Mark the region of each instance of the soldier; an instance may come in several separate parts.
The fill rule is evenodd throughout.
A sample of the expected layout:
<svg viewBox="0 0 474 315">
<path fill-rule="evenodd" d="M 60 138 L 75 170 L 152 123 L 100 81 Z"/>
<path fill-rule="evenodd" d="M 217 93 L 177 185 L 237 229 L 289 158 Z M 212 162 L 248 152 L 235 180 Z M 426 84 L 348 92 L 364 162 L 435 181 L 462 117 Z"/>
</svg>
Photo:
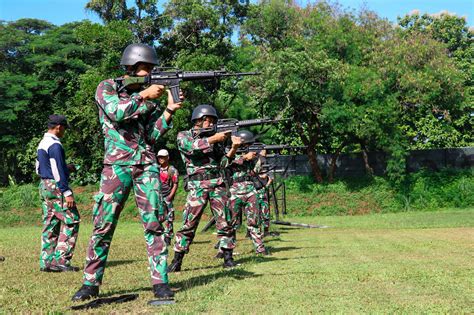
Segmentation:
<svg viewBox="0 0 474 315">
<path fill-rule="evenodd" d="M 169 164 L 169 154 L 167 150 L 163 149 L 158 151 L 157 157 L 160 168 L 161 192 L 162 193 L 165 209 L 164 214 L 166 218 L 164 223 L 164 227 L 165 241 L 168 246 L 171 244 L 171 240 L 173 236 L 173 232 L 174 212 L 173 202 L 178 186 L 178 172 L 176 168 Z"/>
<path fill-rule="evenodd" d="M 68 184 L 69 176 L 69 171 L 75 170 L 73 165 L 66 165 L 65 153 L 60 140 L 64 135 L 66 128 L 69 127 L 65 116 L 61 115 L 50 115 L 48 123 L 48 132 L 44 134 L 43 138 L 40 143 L 37 150 L 36 172 L 41 178 L 39 189 L 42 202 L 43 219 L 42 242 L 40 260 L 40 271 L 47 272 L 56 272 L 79 271 L 78 267 L 71 266 L 70 262 L 72 258 L 76 242 L 79 229 L 80 216 L 76 206 L 73 193 Z"/>
<path fill-rule="evenodd" d="M 167 267 L 167 249 L 164 239 L 162 224 L 164 217 L 160 187 L 159 171 L 155 154 L 152 149 L 152 144 L 169 129 L 173 113 L 180 108 L 181 103 L 174 103 L 169 90 L 166 110 L 161 115 L 156 108 L 157 104 L 152 101 L 160 97 L 164 91 L 164 86 L 154 84 L 143 90 L 140 85 L 130 85 L 122 89 L 115 80 L 109 79 L 99 83 L 95 96 L 99 111 L 99 117 L 105 139 L 105 155 L 99 193 L 94 197 L 93 219 L 94 227 L 87 252 L 83 278 L 83 285 L 72 298 L 73 301 L 81 301 L 97 296 L 101 285 L 111 241 L 122 209 L 132 188 L 143 224 L 154 295 L 159 299 L 172 299 L 174 294 L 168 286 Z M 120 64 L 126 67 L 127 75 L 147 76 L 158 62 L 154 48 L 144 44 L 131 44 L 124 50 Z"/>
<path fill-rule="evenodd" d="M 277 232 L 269 232 L 270 226 L 270 212 L 269 197 L 268 199 L 269 193 L 269 188 L 273 181 L 272 177 L 267 173 L 261 173 L 255 175 L 254 182 L 257 193 L 257 198 L 260 209 L 261 220 L 263 227 L 263 235 L 264 237 L 269 235 L 273 236 L 277 236 L 280 234 Z"/>
<path fill-rule="evenodd" d="M 179 132 L 177 139 L 178 147 L 186 167 L 187 177 L 187 184 L 185 181 L 185 188 L 188 192 L 186 205 L 183 214 L 183 225 L 176 234 L 174 248 L 175 254 L 168 272 L 180 271 L 184 255 L 188 253 L 201 217 L 208 201 L 216 222 L 217 235 L 219 240 L 219 248 L 223 251 L 224 267 L 228 268 L 236 266 L 232 256 L 235 245 L 232 228 L 229 224 L 230 218 L 230 212 L 227 206 L 227 193 L 222 175 L 222 171 L 233 158 L 240 143 L 240 138 L 232 136 L 232 147 L 226 155 L 222 143 L 229 137 L 230 133 L 212 131 L 218 117 L 215 108 L 209 105 L 199 105 L 193 111 L 191 120 L 194 126 L 191 130 Z"/>
<path fill-rule="evenodd" d="M 263 240 L 263 235 L 260 222 L 261 222 L 260 211 L 257 198 L 257 192 L 254 185 L 253 178 L 261 171 L 261 159 L 257 157 L 257 152 L 250 152 L 243 154 L 238 154 L 227 169 L 231 176 L 232 185 L 230 188 L 231 197 L 229 202 L 232 215 L 232 224 L 234 232 L 234 239 L 236 231 L 240 224 L 243 210 L 247 217 L 247 230 L 248 230 L 257 254 L 269 255 L 269 251 L 265 248 Z M 242 139 L 242 147 L 252 144 L 255 139 L 254 135 L 249 131 L 245 130 L 240 130 L 236 135 Z"/>
</svg>

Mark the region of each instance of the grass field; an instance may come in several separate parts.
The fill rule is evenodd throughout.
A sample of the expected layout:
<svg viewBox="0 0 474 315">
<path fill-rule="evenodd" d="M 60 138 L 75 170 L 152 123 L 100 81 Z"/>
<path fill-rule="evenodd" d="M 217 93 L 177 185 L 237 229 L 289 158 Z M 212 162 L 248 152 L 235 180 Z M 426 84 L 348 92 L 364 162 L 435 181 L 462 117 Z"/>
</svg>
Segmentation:
<svg viewBox="0 0 474 315">
<path fill-rule="evenodd" d="M 145 245 L 140 224 L 135 222 L 120 222 L 116 232 L 101 292 L 103 298 L 129 293 L 139 293 L 138 300 L 121 304 L 106 305 L 88 312 L 184 313 L 298 313 L 474 313 L 474 274 L 473 270 L 474 252 L 474 212 L 472 208 L 463 210 L 448 209 L 441 212 L 415 212 L 358 216 L 285 218 L 300 222 L 330 225 L 328 229 L 309 229 L 275 226 L 281 233 L 280 237 L 266 239 L 273 255 L 269 257 L 254 257 L 249 239 L 245 241 L 240 233 L 236 259 L 243 265 L 232 270 L 222 270 L 220 261 L 213 259 L 215 236 L 210 233 L 199 234 L 185 259 L 182 272 L 170 275 L 171 286 L 176 292 L 176 304 L 157 307 L 147 306 L 147 301 L 152 299 L 147 268 Z M 40 228 L 35 227 L 0 228 L 0 255 L 6 256 L 6 261 L 0 263 L 0 313 L 67 312 L 73 303 L 69 300 L 80 285 L 82 273 L 54 274 L 40 273 L 38 263 Z M 82 224 L 74 264 L 83 266 L 85 247 L 91 232 L 91 224 Z"/>
</svg>

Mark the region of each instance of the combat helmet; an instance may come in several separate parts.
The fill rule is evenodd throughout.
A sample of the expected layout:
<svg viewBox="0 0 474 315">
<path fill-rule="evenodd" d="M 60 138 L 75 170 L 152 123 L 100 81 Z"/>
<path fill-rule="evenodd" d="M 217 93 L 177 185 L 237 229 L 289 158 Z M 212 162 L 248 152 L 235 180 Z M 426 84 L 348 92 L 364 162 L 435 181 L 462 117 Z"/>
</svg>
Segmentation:
<svg viewBox="0 0 474 315">
<path fill-rule="evenodd" d="M 241 138 L 242 140 L 242 144 L 246 145 L 247 144 L 251 144 L 255 142 L 255 137 L 253 133 L 247 130 L 240 130 L 234 135 Z"/>
<path fill-rule="evenodd" d="M 124 49 L 121 60 L 119 65 L 126 66 L 133 66 L 140 62 L 156 65 L 158 64 L 158 58 L 156 52 L 154 48 L 148 45 L 139 43 L 134 43 L 136 44 L 131 44 Z"/>
<path fill-rule="evenodd" d="M 191 120 L 193 123 L 197 120 L 205 116 L 209 116 L 214 117 L 218 120 L 218 116 L 216 110 L 213 106 L 205 104 L 201 105 L 200 105 L 195 108 L 194 109 L 192 115 Z"/>
</svg>

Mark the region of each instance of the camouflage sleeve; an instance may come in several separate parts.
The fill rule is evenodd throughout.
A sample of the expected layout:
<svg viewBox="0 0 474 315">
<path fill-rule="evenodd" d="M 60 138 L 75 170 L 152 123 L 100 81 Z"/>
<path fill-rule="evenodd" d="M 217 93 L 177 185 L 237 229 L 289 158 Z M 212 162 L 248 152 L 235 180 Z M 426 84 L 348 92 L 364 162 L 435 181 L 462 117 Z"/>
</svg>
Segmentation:
<svg viewBox="0 0 474 315">
<path fill-rule="evenodd" d="M 182 152 L 188 155 L 193 155 L 197 153 L 208 153 L 213 150 L 212 146 L 208 143 L 208 138 L 201 138 L 195 139 L 190 135 L 185 132 L 179 132 L 177 139 L 178 149 Z"/>
<path fill-rule="evenodd" d="M 154 143 L 170 129 L 172 128 L 172 123 L 168 124 L 163 114 L 160 115 L 158 111 L 154 111 L 151 116 L 150 120 L 147 127 L 147 135 L 150 142 L 150 143 Z"/>
<path fill-rule="evenodd" d="M 254 166 L 253 171 L 253 172 L 257 174 L 261 172 L 262 170 L 262 168 L 263 162 L 261 158 L 257 158 L 257 159 Z"/>
<path fill-rule="evenodd" d="M 237 157 L 236 155 L 232 162 L 232 164 L 239 165 L 243 165 L 245 161 L 244 157 L 242 156 L 244 155 L 238 155 Z"/>
<path fill-rule="evenodd" d="M 124 99 L 120 99 L 117 91 L 115 82 L 112 80 L 106 80 L 101 82 L 97 88 L 95 98 L 99 106 L 104 110 L 107 117 L 113 121 L 118 122 L 149 112 L 154 106 L 154 104 L 150 102 L 146 102 L 138 93 L 134 93 L 128 98 Z"/>
</svg>

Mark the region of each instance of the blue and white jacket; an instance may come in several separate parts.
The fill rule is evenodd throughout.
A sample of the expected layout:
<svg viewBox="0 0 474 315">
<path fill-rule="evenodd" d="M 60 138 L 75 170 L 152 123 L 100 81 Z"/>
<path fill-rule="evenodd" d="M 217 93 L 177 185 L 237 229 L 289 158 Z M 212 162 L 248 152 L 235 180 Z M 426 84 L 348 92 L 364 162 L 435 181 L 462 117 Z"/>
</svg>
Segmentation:
<svg viewBox="0 0 474 315">
<path fill-rule="evenodd" d="M 59 138 L 50 133 L 45 133 L 43 138 L 40 143 L 37 150 L 36 173 L 43 179 L 54 179 L 56 182 L 62 194 L 66 197 L 72 195 L 72 192 L 68 185 L 69 173 L 65 160 L 65 153 Z"/>
</svg>

